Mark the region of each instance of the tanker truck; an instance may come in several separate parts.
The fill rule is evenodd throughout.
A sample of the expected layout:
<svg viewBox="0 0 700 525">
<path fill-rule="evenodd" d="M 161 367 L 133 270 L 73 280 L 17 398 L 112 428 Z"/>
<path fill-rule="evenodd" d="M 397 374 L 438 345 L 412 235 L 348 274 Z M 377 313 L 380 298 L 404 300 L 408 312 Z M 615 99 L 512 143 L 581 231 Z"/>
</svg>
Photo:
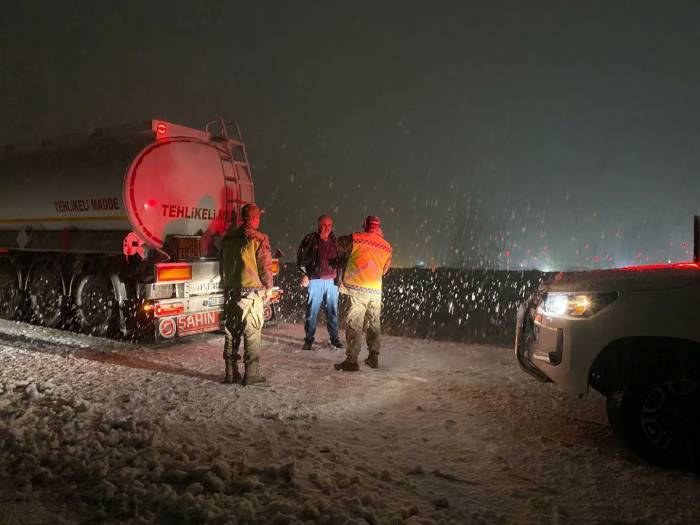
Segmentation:
<svg viewBox="0 0 700 525">
<path fill-rule="evenodd" d="M 241 206 L 254 202 L 254 188 L 245 145 L 238 126 L 217 118 L 199 130 L 160 120 L 153 120 L 58 137 L 31 144 L 0 147 L 0 180 L 3 187 L 0 210 L 0 318 L 25 320 L 51 327 L 64 327 L 98 335 L 116 335 L 166 339 L 221 329 L 223 300 L 219 260 L 220 239 L 229 226 L 239 224 Z M 278 288 L 265 306 L 266 318 L 272 318 L 281 292 Z M 279 271 L 279 259 L 273 260 L 273 270 Z"/>
</svg>

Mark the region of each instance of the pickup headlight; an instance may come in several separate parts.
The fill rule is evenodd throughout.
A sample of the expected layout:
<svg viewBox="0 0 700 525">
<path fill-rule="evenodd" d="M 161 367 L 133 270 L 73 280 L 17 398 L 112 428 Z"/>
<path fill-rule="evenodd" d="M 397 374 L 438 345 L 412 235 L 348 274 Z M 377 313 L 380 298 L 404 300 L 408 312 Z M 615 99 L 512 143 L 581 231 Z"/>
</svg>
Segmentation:
<svg viewBox="0 0 700 525">
<path fill-rule="evenodd" d="M 545 296 L 542 308 L 543 312 L 548 315 L 559 316 L 582 317 L 588 317 L 596 313 L 614 301 L 618 296 L 617 292 L 578 294 L 568 293 L 549 293 Z"/>
</svg>

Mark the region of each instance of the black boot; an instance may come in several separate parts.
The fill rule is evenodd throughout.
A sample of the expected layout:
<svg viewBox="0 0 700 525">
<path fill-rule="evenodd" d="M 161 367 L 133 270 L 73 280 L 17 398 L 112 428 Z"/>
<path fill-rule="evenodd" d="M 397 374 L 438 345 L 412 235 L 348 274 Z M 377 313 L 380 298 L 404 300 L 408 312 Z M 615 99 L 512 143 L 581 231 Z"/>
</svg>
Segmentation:
<svg viewBox="0 0 700 525">
<path fill-rule="evenodd" d="M 368 357 L 364 361 L 365 364 L 371 368 L 375 369 L 379 367 L 378 361 L 379 353 L 377 352 L 370 352 Z"/>
<path fill-rule="evenodd" d="M 237 364 L 235 359 L 225 359 L 225 373 L 224 384 L 230 384 L 239 383 L 241 380 L 241 376 L 238 370 Z"/>
<path fill-rule="evenodd" d="M 359 371 L 359 366 L 356 360 L 351 360 L 350 358 L 346 358 L 343 362 L 335 364 L 334 367 L 336 370 L 343 371 L 352 372 Z"/>
</svg>

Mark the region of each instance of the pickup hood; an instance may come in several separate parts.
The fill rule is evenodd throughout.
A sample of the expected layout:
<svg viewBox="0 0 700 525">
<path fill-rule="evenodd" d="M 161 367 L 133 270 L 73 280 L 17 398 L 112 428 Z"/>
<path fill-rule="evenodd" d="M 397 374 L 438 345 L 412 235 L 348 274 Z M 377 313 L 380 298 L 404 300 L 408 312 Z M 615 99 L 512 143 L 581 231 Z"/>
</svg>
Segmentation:
<svg viewBox="0 0 700 525">
<path fill-rule="evenodd" d="M 600 292 L 657 290 L 681 288 L 700 281 L 700 265 L 693 263 L 678 263 L 674 264 L 631 267 L 627 268 L 578 272 L 563 272 L 556 275 L 551 279 L 541 285 L 541 290 L 556 292 Z"/>
</svg>

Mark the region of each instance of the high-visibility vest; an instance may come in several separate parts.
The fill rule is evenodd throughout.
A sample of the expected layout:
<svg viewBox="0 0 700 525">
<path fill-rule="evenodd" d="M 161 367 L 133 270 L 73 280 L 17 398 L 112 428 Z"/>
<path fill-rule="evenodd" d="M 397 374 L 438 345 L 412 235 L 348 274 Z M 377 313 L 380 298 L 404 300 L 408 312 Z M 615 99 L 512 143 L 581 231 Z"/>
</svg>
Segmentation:
<svg viewBox="0 0 700 525">
<path fill-rule="evenodd" d="M 348 290 L 374 294 L 381 294 L 382 288 L 382 277 L 387 263 L 391 257 L 393 247 L 382 237 L 376 233 L 352 233 L 352 250 L 347 262 L 343 279 L 343 284 Z"/>
<path fill-rule="evenodd" d="M 224 284 L 225 288 L 248 289 L 256 290 L 265 287 L 259 275 L 266 270 L 258 267 L 257 253 L 259 249 L 270 249 L 266 246 L 260 246 L 269 243 L 265 235 L 255 230 L 240 227 L 225 236 L 222 240 Z M 265 259 L 269 259 L 268 255 Z"/>
</svg>

